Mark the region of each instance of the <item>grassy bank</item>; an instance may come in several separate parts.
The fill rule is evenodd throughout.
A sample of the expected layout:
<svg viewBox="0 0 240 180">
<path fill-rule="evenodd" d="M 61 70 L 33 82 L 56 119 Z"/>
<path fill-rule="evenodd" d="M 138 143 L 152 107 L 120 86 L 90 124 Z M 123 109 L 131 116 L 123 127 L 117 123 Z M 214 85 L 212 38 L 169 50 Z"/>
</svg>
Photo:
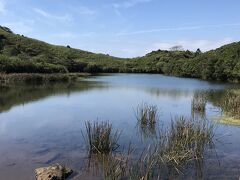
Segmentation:
<svg viewBox="0 0 240 180">
<path fill-rule="evenodd" d="M 28 83 L 39 83 L 58 82 L 63 82 L 74 81 L 78 79 L 79 78 L 83 78 L 91 75 L 88 73 L 57 73 L 49 74 L 31 73 L 12 73 L 8 74 L 2 73 L 0 75 L 0 81 L 2 84 L 23 82 Z"/>
</svg>

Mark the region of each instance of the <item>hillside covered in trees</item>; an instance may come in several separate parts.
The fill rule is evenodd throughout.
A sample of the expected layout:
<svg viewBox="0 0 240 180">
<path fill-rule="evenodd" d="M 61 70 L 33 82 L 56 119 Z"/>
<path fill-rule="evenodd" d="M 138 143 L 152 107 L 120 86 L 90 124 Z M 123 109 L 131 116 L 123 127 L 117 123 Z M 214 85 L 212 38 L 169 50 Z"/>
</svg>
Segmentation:
<svg viewBox="0 0 240 180">
<path fill-rule="evenodd" d="M 134 58 L 118 58 L 103 54 L 97 54 L 72 48 L 69 46 L 57 46 L 33 39 L 25 37 L 22 35 L 15 34 L 8 28 L 0 26 L 0 73 L 57 73 L 80 72 L 98 73 L 101 72 L 110 73 L 114 72 L 143 73 L 158 73 L 177 76 L 198 78 L 210 80 L 231 81 L 240 82 L 240 42 L 223 46 L 215 50 L 213 50 L 203 53 L 199 50 L 196 52 L 187 51 L 175 49 L 169 51 L 163 50 L 154 51 L 142 57 Z"/>
</svg>

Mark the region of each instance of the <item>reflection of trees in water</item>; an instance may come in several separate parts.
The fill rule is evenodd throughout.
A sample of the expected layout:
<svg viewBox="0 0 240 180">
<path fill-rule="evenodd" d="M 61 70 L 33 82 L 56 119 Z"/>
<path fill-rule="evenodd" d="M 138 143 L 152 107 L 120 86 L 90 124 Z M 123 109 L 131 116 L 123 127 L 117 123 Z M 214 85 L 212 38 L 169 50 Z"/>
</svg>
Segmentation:
<svg viewBox="0 0 240 180">
<path fill-rule="evenodd" d="M 151 94 L 151 95 L 158 96 L 167 96 L 171 97 L 175 99 L 182 97 L 187 97 L 192 94 L 192 91 L 191 90 L 175 89 L 167 89 L 151 88 L 147 88 L 143 90 L 145 91 Z"/>
<path fill-rule="evenodd" d="M 206 106 L 207 102 L 206 93 L 205 91 L 195 91 L 193 96 L 191 104 L 191 108 L 192 118 L 197 119 L 206 119 Z"/>
<path fill-rule="evenodd" d="M 33 84 L 11 85 L 0 86 L 0 112 L 6 111 L 10 110 L 13 106 L 24 104 L 29 102 L 36 101 L 54 95 L 67 94 L 69 97 L 72 92 L 79 92 L 97 88 L 102 88 L 106 87 L 105 84 L 95 83 L 97 82 L 92 82 L 80 81 L 82 82 L 62 83 L 57 83 L 37 84 L 39 85 Z"/>
<path fill-rule="evenodd" d="M 207 94 L 208 101 L 210 101 L 214 106 L 219 107 L 222 111 L 224 113 L 231 117 L 240 118 L 240 90 L 238 89 L 225 89 L 227 90 L 215 91 L 209 91 Z"/>
</svg>

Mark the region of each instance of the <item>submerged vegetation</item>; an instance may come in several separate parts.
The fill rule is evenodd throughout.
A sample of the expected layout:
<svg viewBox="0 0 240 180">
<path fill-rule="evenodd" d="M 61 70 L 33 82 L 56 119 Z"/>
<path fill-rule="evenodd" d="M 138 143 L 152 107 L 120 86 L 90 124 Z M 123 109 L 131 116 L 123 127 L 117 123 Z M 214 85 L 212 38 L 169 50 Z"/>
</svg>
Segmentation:
<svg viewBox="0 0 240 180">
<path fill-rule="evenodd" d="M 142 57 L 132 58 L 118 58 L 103 54 L 96 54 L 68 47 L 50 45 L 50 44 L 15 34 L 7 28 L 0 26 L 0 72 L 9 73 L 57 73 L 80 72 L 98 73 L 103 72 L 110 73 L 114 72 L 145 73 L 160 73 L 170 75 L 186 77 L 191 77 L 211 80 L 232 81 L 240 82 L 240 43 L 233 43 L 214 50 L 203 53 L 199 50 L 195 52 L 173 49 L 169 51 L 163 50 L 154 51 Z"/>
</svg>

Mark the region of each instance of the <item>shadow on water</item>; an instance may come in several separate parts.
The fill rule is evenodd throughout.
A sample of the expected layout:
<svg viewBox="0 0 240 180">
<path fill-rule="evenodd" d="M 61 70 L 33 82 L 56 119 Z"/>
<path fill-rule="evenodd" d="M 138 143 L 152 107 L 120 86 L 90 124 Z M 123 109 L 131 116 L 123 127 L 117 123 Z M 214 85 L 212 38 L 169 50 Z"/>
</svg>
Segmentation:
<svg viewBox="0 0 240 180">
<path fill-rule="evenodd" d="M 8 111 L 13 107 L 19 105 L 23 105 L 27 103 L 36 101 L 52 96 L 61 95 L 63 94 L 70 95 L 72 94 L 70 93 L 87 91 L 92 89 L 96 89 L 106 88 L 106 85 L 102 83 L 90 82 L 85 81 L 81 81 L 79 82 L 59 83 L 35 84 L 27 83 L 20 85 L 0 85 L 0 112 Z"/>
</svg>

